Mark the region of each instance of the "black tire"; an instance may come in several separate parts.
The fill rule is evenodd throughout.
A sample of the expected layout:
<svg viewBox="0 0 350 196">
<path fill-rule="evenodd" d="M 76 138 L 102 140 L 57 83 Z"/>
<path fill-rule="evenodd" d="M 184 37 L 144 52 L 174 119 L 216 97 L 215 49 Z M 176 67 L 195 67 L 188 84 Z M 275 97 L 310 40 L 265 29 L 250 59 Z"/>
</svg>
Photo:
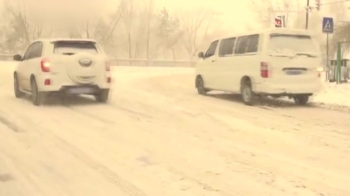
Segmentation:
<svg viewBox="0 0 350 196">
<path fill-rule="evenodd" d="M 309 96 L 307 95 L 299 95 L 293 98 L 296 105 L 306 105 L 309 99 Z"/>
<path fill-rule="evenodd" d="M 241 89 L 241 93 L 242 99 L 244 103 L 245 104 L 250 106 L 254 105 L 256 98 L 255 93 L 253 91 L 251 86 L 251 82 L 250 81 L 246 81 L 242 84 Z"/>
<path fill-rule="evenodd" d="M 16 98 L 20 98 L 24 96 L 25 95 L 20 89 L 20 88 L 17 75 L 15 73 L 14 78 L 14 90 L 15 96 Z"/>
<path fill-rule="evenodd" d="M 44 101 L 45 97 L 45 93 L 41 92 L 39 92 L 37 84 L 35 78 L 31 79 L 31 91 L 32 101 L 33 105 L 38 106 L 40 106 Z"/>
<path fill-rule="evenodd" d="M 101 92 L 96 95 L 95 94 L 95 98 L 97 102 L 104 103 L 108 102 L 109 98 L 109 94 L 110 90 L 108 89 L 103 89 L 105 90 L 101 90 Z"/>
<path fill-rule="evenodd" d="M 201 95 L 207 95 L 208 90 L 205 88 L 204 81 L 202 78 L 203 77 L 197 77 L 196 79 L 196 83 L 197 93 Z"/>
</svg>

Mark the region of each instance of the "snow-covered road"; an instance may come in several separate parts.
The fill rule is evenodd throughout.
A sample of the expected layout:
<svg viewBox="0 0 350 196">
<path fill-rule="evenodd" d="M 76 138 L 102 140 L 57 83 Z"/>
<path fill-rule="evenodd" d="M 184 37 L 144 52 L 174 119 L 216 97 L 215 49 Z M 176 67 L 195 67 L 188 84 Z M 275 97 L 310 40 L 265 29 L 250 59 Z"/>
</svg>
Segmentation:
<svg viewBox="0 0 350 196">
<path fill-rule="evenodd" d="M 289 196 L 293 195 L 312 196 L 350 196 L 350 114 L 316 107 L 296 107 L 292 104 L 276 105 L 272 107 L 249 107 L 242 104 L 235 96 L 221 95 L 203 97 L 195 93 L 192 68 L 114 67 L 115 84 L 111 104 L 98 104 L 92 99 L 83 97 L 70 100 L 64 105 L 54 103 L 40 107 L 33 106 L 28 99 L 14 99 L 12 87 L 12 68 L 1 66 L 0 73 L 0 196 L 177 196 L 258 196 Z"/>
</svg>

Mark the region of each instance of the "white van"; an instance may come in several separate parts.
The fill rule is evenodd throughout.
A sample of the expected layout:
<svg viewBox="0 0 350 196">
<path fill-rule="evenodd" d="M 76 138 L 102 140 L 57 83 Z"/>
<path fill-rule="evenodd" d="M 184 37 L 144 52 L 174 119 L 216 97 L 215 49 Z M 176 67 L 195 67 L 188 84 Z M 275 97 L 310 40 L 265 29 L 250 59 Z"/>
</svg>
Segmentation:
<svg viewBox="0 0 350 196">
<path fill-rule="evenodd" d="M 212 90 L 224 91 L 241 94 L 245 104 L 252 105 L 256 97 L 261 96 L 271 96 L 275 98 L 285 96 L 293 98 L 296 104 L 302 105 L 306 104 L 310 96 L 320 90 L 321 84 L 319 69 L 322 65 L 320 46 L 316 41 L 313 35 L 309 31 L 294 29 L 276 28 L 253 31 L 243 34 L 234 35 L 213 41 L 205 53 L 201 52 L 197 56 L 202 59 L 196 66 L 196 74 L 195 85 L 199 94 L 205 94 Z"/>
</svg>

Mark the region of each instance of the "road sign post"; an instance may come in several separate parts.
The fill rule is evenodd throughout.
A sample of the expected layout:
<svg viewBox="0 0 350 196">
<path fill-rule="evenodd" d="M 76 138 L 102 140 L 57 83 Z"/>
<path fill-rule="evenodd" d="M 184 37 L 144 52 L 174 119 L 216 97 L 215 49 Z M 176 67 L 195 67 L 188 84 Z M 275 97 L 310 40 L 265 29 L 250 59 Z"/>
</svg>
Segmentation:
<svg viewBox="0 0 350 196">
<path fill-rule="evenodd" d="M 341 59 L 342 61 L 341 56 L 341 42 L 338 42 L 337 45 L 337 53 L 336 68 L 336 82 L 338 85 L 341 81 Z"/>
<path fill-rule="evenodd" d="M 334 31 L 334 23 L 333 18 L 329 17 L 325 17 L 323 18 L 322 27 L 322 31 L 324 34 L 325 32 L 327 36 L 326 55 L 326 62 L 327 70 L 331 69 L 330 68 L 329 63 L 329 34 L 332 34 Z M 326 77 L 326 81 L 329 77 L 329 71 L 327 71 Z M 338 67 L 338 63 L 337 65 L 337 69 L 341 69 L 339 68 Z M 335 72 L 338 74 L 339 72 L 340 71 Z"/>
</svg>

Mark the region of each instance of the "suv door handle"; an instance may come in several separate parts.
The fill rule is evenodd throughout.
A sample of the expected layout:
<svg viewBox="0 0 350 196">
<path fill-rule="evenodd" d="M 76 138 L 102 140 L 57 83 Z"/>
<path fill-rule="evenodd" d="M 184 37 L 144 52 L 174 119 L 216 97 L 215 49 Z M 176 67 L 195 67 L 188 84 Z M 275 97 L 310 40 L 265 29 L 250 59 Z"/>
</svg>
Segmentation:
<svg viewBox="0 0 350 196">
<path fill-rule="evenodd" d="M 216 62 L 216 60 L 212 60 L 212 62 Z"/>
</svg>

